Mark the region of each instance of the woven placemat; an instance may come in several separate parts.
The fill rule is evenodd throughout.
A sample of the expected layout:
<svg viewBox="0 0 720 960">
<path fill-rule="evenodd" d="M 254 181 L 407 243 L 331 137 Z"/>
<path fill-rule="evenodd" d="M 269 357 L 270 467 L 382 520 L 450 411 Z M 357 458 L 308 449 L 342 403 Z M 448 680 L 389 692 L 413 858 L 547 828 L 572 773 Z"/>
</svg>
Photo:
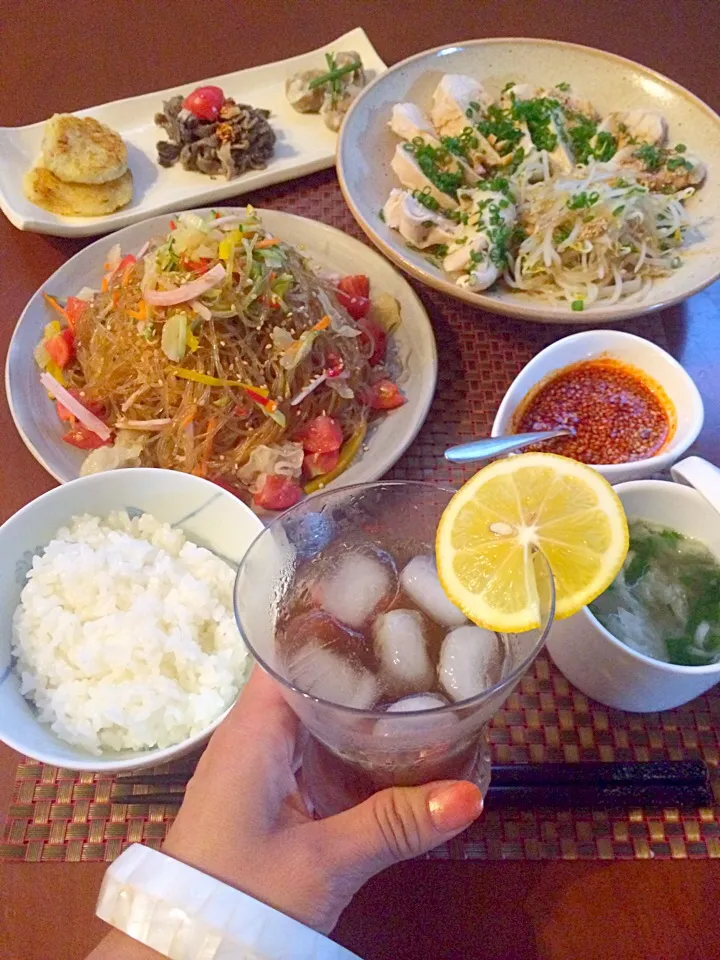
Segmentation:
<svg viewBox="0 0 720 960">
<path fill-rule="evenodd" d="M 634 715 L 607 709 L 581 695 L 542 654 L 492 723 L 490 736 L 494 760 L 499 763 L 598 760 L 704 759 L 713 770 L 716 806 L 703 810 L 641 809 L 614 811 L 583 809 L 489 810 L 469 832 L 429 856 L 442 859 L 569 859 L 720 858 L 720 694 L 707 695 L 680 709 L 659 714 Z M 440 360 L 437 392 L 429 416 L 417 439 L 390 473 L 390 477 L 462 481 L 473 469 L 448 465 L 441 455 L 449 445 L 489 433 L 495 411 L 514 376 L 541 348 L 578 327 L 523 323 L 487 314 L 413 283 L 433 322 Z M 27 760 L 18 767 L 13 801 L 4 829 L 0 859 L 32 861 L 111 861 L 132 841 L 160 846 L 174 809 L 147 801 L 150 788 L 137 786 L 133 803 L 113 801 L 114 778 L 75 773 Z M 343 200 L 333 171 L 259 192 L 250 198 L 255 205 L 275 208 L 321 220 L 363 240 Z M 655 315 L 623 324 L 623 328 L 667 347 L 662 321 Z M 186 771 L 188 761 L 180 761 L 158 771 Z"/>
</svg>

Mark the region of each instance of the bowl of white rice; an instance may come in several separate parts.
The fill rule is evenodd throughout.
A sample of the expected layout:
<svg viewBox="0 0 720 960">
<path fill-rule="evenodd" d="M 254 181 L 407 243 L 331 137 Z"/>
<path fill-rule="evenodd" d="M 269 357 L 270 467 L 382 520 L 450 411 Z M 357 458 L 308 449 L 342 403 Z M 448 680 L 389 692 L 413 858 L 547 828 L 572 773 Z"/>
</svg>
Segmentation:
<svg viewBox="0 0 720 960">
<path fill-rule="evenodd" d="M 0 739 L 19 752 L 43 762 L 74 770 L 115 771 L 155 766 L 182 755 L 202 744 L 231 708 L 248 676 L 251 661 L 235 624 L 232 598 L 236 567 L 263 524 L 245 504 L 230 493 L 205 479 L 174 471 L 138 468 L 88 476 L 55 488 L 27 505 L 0 527 L 0 553 L 6 573 L 0 580 L 0 607 L 5 624 L 0 636 Z"/>
</svg>

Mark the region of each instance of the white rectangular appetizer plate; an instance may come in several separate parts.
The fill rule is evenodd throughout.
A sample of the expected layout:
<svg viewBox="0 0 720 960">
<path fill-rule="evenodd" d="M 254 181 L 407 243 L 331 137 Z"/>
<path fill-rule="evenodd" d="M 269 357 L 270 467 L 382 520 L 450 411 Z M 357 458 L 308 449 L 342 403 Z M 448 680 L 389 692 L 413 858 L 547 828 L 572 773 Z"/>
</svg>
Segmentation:
<svg viewBox="0 0 720 960">
<path fill-rule="evenodd" d="M 324 67 L 324 53 L 353 50 L 361 55 L 368 82 L 387 70 L 362 28 L 357 28 L 316 50 L 288 59 L 98 106 L 75 112 L 79 116 L 92 116 L 117 131 L 127 143 L 129 165 L 135 182 L 132 203 L 110 215 L 99 217 L 63 217 L 49 212 L 25 199 L 22 183 L 24 174 L 39 158 L 45 121 L 22 127 L 0 127 L 0 208 L 17 228 L 51 235 L 83 237 L 107 233 L 166 211 L 183 209 L 229 198 L 330 167 L 334 163 L 337 135 L 328 129 L 319 115 L 297 113 L 285 97 L 285 78 L 302 70 Z M 250 171 L 231 180 L 183 170 L 178 164 L 169 169 L 158 166 L 156 144 L 166 133 L 154 124 L 154 115 L 161 110 L 163 101 L 177 94 L 187 95 L 199 85 L 214 84 L 235 100 L 272 111 L 269 120 L 276 134 L 275 155 L 264 170 Z"/>
</svg>

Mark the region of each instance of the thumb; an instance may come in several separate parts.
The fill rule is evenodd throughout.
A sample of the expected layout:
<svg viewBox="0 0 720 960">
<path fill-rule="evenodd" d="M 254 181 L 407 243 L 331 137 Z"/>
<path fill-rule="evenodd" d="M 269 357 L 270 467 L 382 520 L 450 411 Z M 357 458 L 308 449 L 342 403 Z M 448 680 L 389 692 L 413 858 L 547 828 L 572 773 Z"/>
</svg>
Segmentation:
<svg viewBox="0 0 720 960">
<path fill-rule="evenodd" d="M 415 787 L 397 787 L 383 790 L 356 807 L 326 820 L 325 824 L 334 834 L 332 847 L 338 868 L 357 875 L 358 887 L 376 873 L 398 862 L 418 856 L 451 839 L 471 824 L 482 812 L 483 804 L 481 792 L 475 784 L 464 781 L 442 781 Z"/>
</svg>

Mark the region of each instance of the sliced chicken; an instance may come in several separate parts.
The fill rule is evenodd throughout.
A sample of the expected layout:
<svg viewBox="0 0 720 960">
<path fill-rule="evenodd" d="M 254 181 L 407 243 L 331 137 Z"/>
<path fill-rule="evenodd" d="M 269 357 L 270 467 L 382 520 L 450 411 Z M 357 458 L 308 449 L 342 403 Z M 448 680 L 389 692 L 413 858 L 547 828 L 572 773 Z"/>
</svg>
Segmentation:
<svg viewBox="0 0 720 960">
<path fill-rule="evenodd" d="M 391 118 L 388 125 L 395 134 L 408 143 L 418 138 L 436 148 L 442 148 L 442 144 L 429 120 L 420 108 L 411 103 L 401 103 L 393 106 Z M 485 172 L 483 165 L 478 161 L 476 165 L 471 165 L 462 157 L 452 154 L 451 167 L 462 173 L 465 182 L 469 185 L 474 185 Z"/>
<path fill-rule="evenodd" d="M 506 108 L 510 107 L 513 101 L 524 101 L 533 99 L 538 95 L 536 89 L 533 85 L 525 83 L 520 83 L 513 86 L 502 93 L 500 99 L 501 105 Z"/>
<path fill-rule="evenodd" d="M 456 280 L 457 285 L 475 292 L 481 291 L 489 288 L 498 278 L 500 274 L 498 269 L 489 259 L 476 265 L 471 272 L 462 275 Z"/>
<path fill-rule="evenodd" d="M 570 172 L 574 165 L 574 158 L 572 153 L 564 138 L 564 132 L 561 126 L 553 116 L 550 121 L 550 125 L 557 138 L 557 143 L 554 149 L 547 154 L 555 171 L 564 174 Z"/>
<path fill-rule="evenodd" d="M 469 105 L 477 104 L 482 111 L 493 101 L 479 82 L 473 78 L 462 75 L 447 74 L 443 76 L 433 94 L 433 104 L 431 112 L 431 120 L 437 131 L 444 136 L 459 136 L 466 127 L 471 125 L 473 117 L 468 117 L 468 109 L 479 118 L 479 112 Z"/>
<path fill-rule="evenodd" d="M 394 134 L 406 141 L 412 141 L 415 137 L 420 137 L 427 142 L 432 142 L 439 145 L 439 138 L 429 119 L 416 104 L 407 102 L 395 104 L 392 109 L 391 118 L 388 125 Z"/>
<path fill-rule="evenodd" d="M 436 211 L 430 210 L 414 198 L 410 192 L 395 187 L 391 192 L 383 209 L 384 218 L 388 226 L 398 231 L 404 239 L 421 249 L 438 244 L 448 244 L 453 240 L 456 224 Z"/>
<path fill-rule="evenodd" d="M 593 105 L 589 100 L 582 98 L 578 98 L 568 91 L 559 89 L 556 87 L 544 91 L 539 95 L 556 100 L 567 110 L 572 112 L 581 114 L 595 121 L 599 120 L 600 116 Z"/>
<path fill-rule="evenodd" d="M 426 192 L 438 202 L 442 207 L 454 208 L 458 205 L 452 196 L 442 191 L 424 174 L 412 152 L 406 149 L 404 144 L 399 144 L 396 148 L 391 164 L 391 168 L 402 185 L 411 191 L 418 190 Z"/>
<path fill-rule="evenodd" d="M 621 111 L 610 113 L 603 121 L 599 128 L 598 132 L 610 132 L 618 141 L 618 145 L 622 147 L 633 141 L 660 146 L 666 142 L 668 130 L 667 122 L 662 115 L 652 112 L 639 109 L 628 111 Z"/>
<path fill-rule="evenodd" d="M 460 190 L 459 197 L 462 210 L 468 213 L 468 223 L 459 229 L 443 262 L 444 269 L 450 273 L 461 273 L 456 282 L 475 290 L 488 288 L 497 278 L 499 273 L 488 257 L 493 235 L 492 230 L 498 226 L 493 221 L 499 217 L 505 225 L 513 225 L 517 218 L 516 208 L 501 191 Z"/>
<path fill-rule="evenodd" d="M 443 268 L 447 273 L 465 272 L 472 262 L 472 255 L 487 251 L 489 244 L 487 234 L 474 232 L 473 236 L 463 232 L 449 247 L 448 253 L 443 260 Z"/>
</svg>

